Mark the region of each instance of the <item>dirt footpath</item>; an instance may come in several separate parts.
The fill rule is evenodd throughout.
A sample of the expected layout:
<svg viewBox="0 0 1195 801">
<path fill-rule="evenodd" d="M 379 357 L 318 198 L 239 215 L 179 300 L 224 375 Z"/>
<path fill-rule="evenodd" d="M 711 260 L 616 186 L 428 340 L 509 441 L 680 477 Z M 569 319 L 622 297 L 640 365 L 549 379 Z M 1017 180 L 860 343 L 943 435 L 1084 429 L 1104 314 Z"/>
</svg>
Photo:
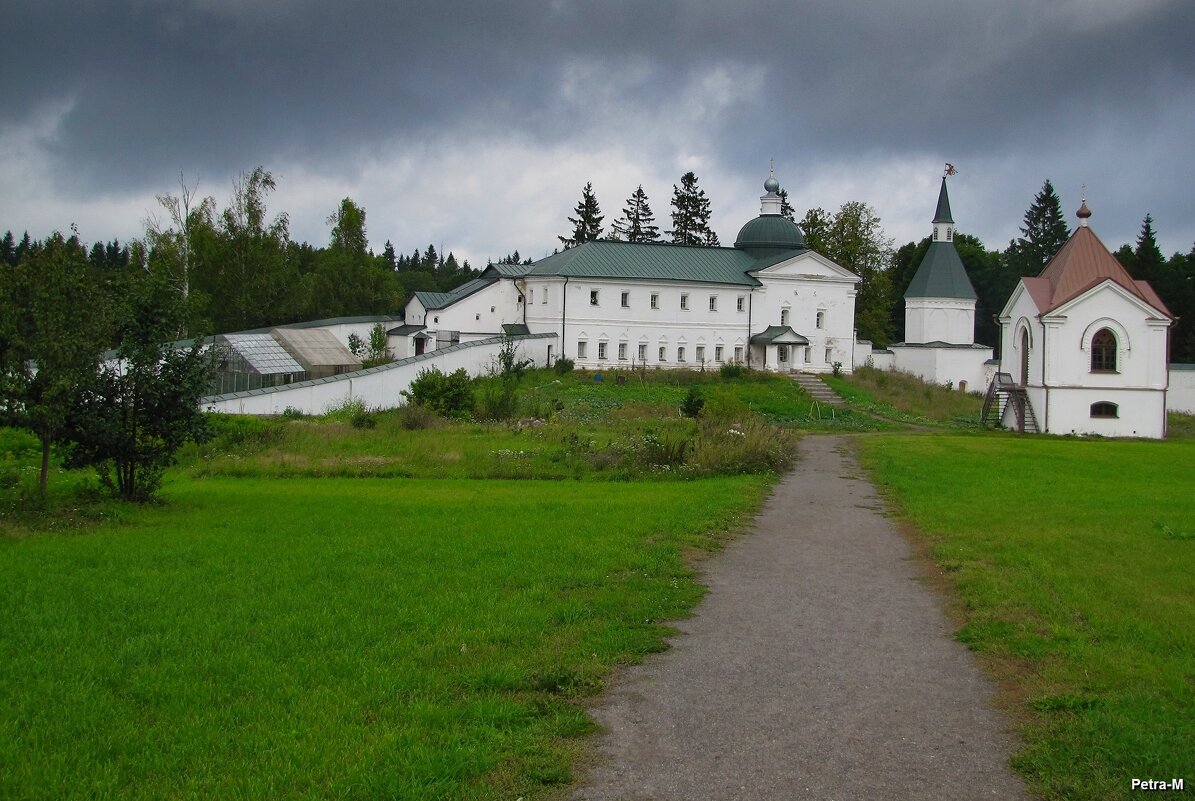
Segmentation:
<svg viewBox="0 0 1195 801">
<path fill-rule="evenodd" d="M 596 762 L 574 799 L 619 801 L 681 799 L 1025 799 L 1025 789 L 1006 763 L 1015 745 L 990 700 L 994 691 L 965 647 L 954 640 L 939 598 L 918 580 L 909 547 L 882 513 L 882 503 L 841 437 L 807 436 L 802 440 L 800 465 L 777 486 L 751 531 L 704 565 L 704 581 L 711 589 L 667 652 L 617 675 L 594 711 L 602 726 Z"/>
</svg>

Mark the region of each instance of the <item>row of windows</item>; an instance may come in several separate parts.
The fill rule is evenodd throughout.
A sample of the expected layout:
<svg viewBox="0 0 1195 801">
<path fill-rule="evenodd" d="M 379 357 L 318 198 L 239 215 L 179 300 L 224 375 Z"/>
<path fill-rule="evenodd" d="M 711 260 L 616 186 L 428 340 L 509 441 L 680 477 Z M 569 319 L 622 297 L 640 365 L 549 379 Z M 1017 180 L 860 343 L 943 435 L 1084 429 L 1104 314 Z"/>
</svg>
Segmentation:
<svg viewBox="0 0 1195 801">
<path fill-rule="evenodd" d="M 784 345 L 777 345 L 777 352 L 778 362 L 788 363 L 790 355 L 790 346 Z M 809 346 L 803 347 L 803 361 L 806 363 L 812 363 L 813 348 Z M 829 347 L 824 349 L 824 362 L 831 365 L 833 357 L 833 349 Z"/>
<path fill-rule="evenodd" d="M 625 290 L 620 292 L 620 307 L 625 308 L 631 308 L 631 293 Z M 679 297 L 679 309 L 684 310 L 690 310 L 690 293 L 682 293 Z M 660 292 L 651 292 L 649 299 L 649 305 L 651 309 L 660 309 Z M 600 306 L 600 290 L 589 290 L 589 302 L 591 306 Z M 718 295 L 708 295 L 707 302 L 709 311 L 718 311 Z M 741 312 L 746 311 L 746 301 L 745 296 L 736 296 L 736 311 Z"/>
<path fill-rule="evenodd" d="M 602 341 L 597 343 L 597 360 L 605 360 L 609 359 L 608 342 Z M 715 345 L 713 351 L 713 362 L 720 363 L 725 361 L 726 348 L 721 345 Z M 637 359 L 641 364 L 648 361 L 648 343 L 638 343 Z M 699 345 L 694 348 L 695 362 L 705 363 L 707 356 L 707 346 Z M 588 359 L 588 342 L 580 339 L 577 343 L 577 359 Z M 618 345 L 618 361 L 628 361 L 629 344 L 621 341 Z M 676 351 L 676 362 L 681 363 L 687 362 L 687 346 L 677 346 Z M 657 361 L 662 363 L 667 361 L 667 346 L 661 345 L 657 351 Z M 743 346 L 734 346 L 733 351 L 733 360 L 739 362 L 743 360 L 744 350 Z"/>
</svg>

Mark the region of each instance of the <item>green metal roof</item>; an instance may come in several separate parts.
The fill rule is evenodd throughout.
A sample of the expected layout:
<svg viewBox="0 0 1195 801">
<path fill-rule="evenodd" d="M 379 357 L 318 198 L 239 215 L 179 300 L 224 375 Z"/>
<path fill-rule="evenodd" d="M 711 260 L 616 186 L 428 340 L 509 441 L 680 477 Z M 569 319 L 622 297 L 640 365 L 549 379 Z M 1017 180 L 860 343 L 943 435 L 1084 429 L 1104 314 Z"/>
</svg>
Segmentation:
<svg viewBox="0 0 1195 801">
<path fill-rule="evenodd" d="M 763 331 L 750 337 L 750 343 L 767 345 L 779 340 L 783 344 L 809 344 L 809 339 L 795 332 L 789 325 L 772 325 Z"/>
<path fill-rule="evenodd" d="M 424 330 L 425 326 L 413 324 L 406 324 L 387 330 L 387 335 L 396 335 L 403 336 L 412 335 Z"/>
<path fill-rule="evenodd" d="M 904 295 L 904 299 L 929 297 L 936 298 L 955 298 L 975 300 L 977 296 L 953 243 L 940 241 L 931 243 L 908 288 Z"/>
<path fill-rule="evenodd" d="M 746 273 L 757 265 L 750 254 L 738 249 L 597 240 L 587 242 L 546 258 L 532 265 L 528 275 L 588 278 L 622 278 L 756 286 L 760 283 Z"/>
<path fill-rule="evenodd" d="M 935 216 L 932 223 L 953 223 L 950 207 L 945 176 L 942 180 Z"/>
<path fill-rule="evenodd" d="M 437 310 L 442 309 L 496 282 L 496 278 L 490 277 L 486 278 L 474 278 L 450 292 L 439 292 L 419 291 L 415 292 L 415 296 L 426 310 Z"/>
<path fill-rule="evenodd" d="M 504 334 L 508 336 L 513 336 L 526 335 L 530 333 L 529 328 L 524 324 L 517 323 L 513 324 L 504 324 L 501 326 Z"/>
<path fill-rule="evenodd" d="M 754 258 L 761 258 L 788 251 L 807 249 L 802 231 L 795 223 L 780 215 L 769 214 L 760 216 L 745 224 L 740 230 L 735 242 L 735 248 L 746 251 Z"/>
<path fill-rule="evenodd" d="M 505 277 L 521 277 L 527 274 L 532 265 L 522 264 L 495 264 L 491 263 L 483 270 L 482 277 L 498 276 Z"/>
</svg>

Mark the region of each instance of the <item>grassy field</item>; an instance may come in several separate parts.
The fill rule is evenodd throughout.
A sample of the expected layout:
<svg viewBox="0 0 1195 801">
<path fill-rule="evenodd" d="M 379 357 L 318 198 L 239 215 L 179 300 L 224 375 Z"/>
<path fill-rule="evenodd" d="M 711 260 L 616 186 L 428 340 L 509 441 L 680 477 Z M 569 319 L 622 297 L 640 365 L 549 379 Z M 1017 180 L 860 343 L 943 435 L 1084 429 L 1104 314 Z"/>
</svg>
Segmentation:
<svg viewBox="0 0 1195 801">
<path fill-rule="evenodd" d="M 683 482 L 612 483 L 351 479 L 208 479 L 172 481 L 161 507 L 123 508 L 121 523 L 0 538 L 0 665 L 0 798 L 531 798 L 569 779 L 578 737 L 592 727 L 576 700 L 597 690 L 611 666 L 662 648 L 663 621 L 683 614 L 700 595 L 682 556 L 691 548 L 708 548 L 757 504 L 768 483 L 759 476 Z"/>
<path fill-rule="evenodd" d="M 1003 700 L 1019 723 L 1026 746 L 1014 762 L 1036 791 L 1048 799 L 1109 799 L 1130 797 L 1131 778 L 1184 778 L 1191 783 L 1195 742 L 1195 499 L 1190 483 L 1195 471 L 1195 447 L 1189 442 L 1094 441 L 1000 436 L 896 436 L 859 439 L 865 464 L 926 541 L 938 567 L 956 590 L 963 627 L 959 635 L 1000 679 Z"/>
<path fill-rule="evenodd" d="M 849 376 L 826 376 L 824 380 L 848 402 L 850 408 L 857 413 L 868 413 L 890 420 L 924 425 L 945 424 L 964 429 L 979 428 L 983 400 L 979 395 L 959 391 L 955 388 L 926 383 L 909 374 L 862 367 Z"/>
</svg>

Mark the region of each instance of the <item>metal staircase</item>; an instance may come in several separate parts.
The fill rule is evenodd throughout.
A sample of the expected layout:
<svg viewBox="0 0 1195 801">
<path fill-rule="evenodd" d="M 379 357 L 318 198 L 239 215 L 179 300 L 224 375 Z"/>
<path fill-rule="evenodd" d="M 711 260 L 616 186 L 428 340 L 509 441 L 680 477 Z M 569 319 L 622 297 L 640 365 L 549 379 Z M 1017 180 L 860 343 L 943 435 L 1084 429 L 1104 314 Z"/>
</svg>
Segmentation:
<svg viewBox="0 0 1195 801">
<path fill-rule="evenodd" d="M 1007 410 L 1011 405 L 1017 424 L 1017 430 L 1023 433 L 1040 433 L 1039 425 L 1025 388 L 1015 383 L 1009 373 L 997 373 L 989 386 L 983 406 L 981 418 L 985 426 L 1000 426 Z"/>
</svg>

